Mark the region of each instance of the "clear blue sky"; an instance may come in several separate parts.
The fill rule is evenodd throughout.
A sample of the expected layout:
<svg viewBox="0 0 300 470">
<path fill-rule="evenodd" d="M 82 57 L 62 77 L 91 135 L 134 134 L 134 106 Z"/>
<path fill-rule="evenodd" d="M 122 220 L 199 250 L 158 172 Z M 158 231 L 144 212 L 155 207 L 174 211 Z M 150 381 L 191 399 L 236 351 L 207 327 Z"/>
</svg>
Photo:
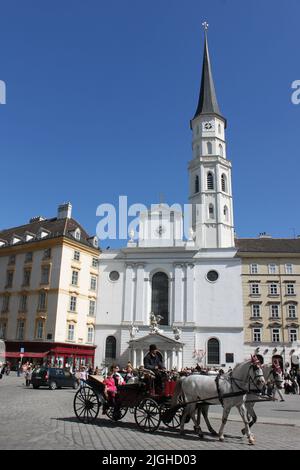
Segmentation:
<svg viewBox="0 0 300 470">
<path fill-rule="evenodd" d="M 96 232 L 96 206 L 104 202 L 116 203 L 119 194 L 128 194 L 130 203 L 139 202 L 150 204 L 158 201 L 161 192 L 168 203 L 187 203 L 188 193 L 187 164 L 191 157 L 191 133 L 189 127 L 198 99 L 203 48 L 202 21 L 209 21 L 209 45 L 217 94 L 221 110 L 228 120 L 228 156 L 233 165 L 235 225 L 238 236 L 255 236 L 263 230 L 277 236 L 291 237 L 300 232 L 299 201 L 300 148 L 299 143 L 300 107 L 291 104 L 291 83 L 300 78 L 299 46 L 300 42 L 300 0 L 206 0 L 118 0 L 111 2 L 99 0 L 21 0 L 0 3 L 0 78 L 7 84 L 7 104 L 0 106 L 0 156 L 1 160 L 0 213 L 0 229 L 22 224 L 34 215 L 55 216 L 58 203 L 69 200 L 73 203 L 73 215 L 92 233 Z"/>
</svg>

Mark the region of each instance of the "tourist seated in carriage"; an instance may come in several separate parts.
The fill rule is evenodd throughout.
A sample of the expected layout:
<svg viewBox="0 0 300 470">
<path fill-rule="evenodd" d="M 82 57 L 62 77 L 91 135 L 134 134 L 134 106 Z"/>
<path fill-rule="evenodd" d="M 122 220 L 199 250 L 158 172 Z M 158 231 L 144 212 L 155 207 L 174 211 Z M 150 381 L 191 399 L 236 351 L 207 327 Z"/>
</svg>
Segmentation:
<svg viewBox="0 0 300 470">
<path fill-rule="evenodd" d="M 126 368 L 124 379 L 125 383 L 128 383 L 134 376 L 133 369 L 132 365 L 130 365 L 128 364 Z"/>
</svg>

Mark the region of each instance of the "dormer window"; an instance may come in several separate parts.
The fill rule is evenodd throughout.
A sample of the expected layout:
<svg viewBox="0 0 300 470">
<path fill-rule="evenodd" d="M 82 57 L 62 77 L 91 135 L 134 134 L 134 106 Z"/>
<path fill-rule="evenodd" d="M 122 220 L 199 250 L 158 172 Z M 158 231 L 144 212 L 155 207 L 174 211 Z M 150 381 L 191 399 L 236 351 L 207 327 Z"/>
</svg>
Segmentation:
<svg viewBox="0 0 300 470">
<path fill-rule="evenodd" d="M 50 232 L 42 228 L 41 228 L 38 233 L 38 238 L 41 239 L 45 238 L 45 237 L 49 236 Z"/>
<path fill-rule="evenodd" d="M 81 233 L 80 229 L 77 228 L 74 233 L 74 237 L 76 240 L 80 240 L 81 238 Z"/>
<path fill-rule="evenodd" d="M 98 248 L 98 241 L 97 237 L 94 237 L 93 240 L 93 246 L 96 248 Z"/>
<path fill-rule="evenodd" d="M 28 242 L 34 239 L 35 237 L 35 235 L 29 232 L 26 232 L 25 235 L 25 241 Z"/>
<path fill-rule="evenodd" d="M 13 235 L 11 239 L 11 244 L 14 245 L 21 242 L 22 240 L 21 238 L 15 235 Z"/>
</svg>

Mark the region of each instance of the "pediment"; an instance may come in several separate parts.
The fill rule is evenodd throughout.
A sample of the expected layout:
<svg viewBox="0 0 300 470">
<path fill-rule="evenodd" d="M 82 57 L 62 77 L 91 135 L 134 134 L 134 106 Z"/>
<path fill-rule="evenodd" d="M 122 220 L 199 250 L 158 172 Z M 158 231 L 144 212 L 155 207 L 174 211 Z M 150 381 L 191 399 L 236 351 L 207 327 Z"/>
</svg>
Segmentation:
<svg viewBox="0 0 300 470">
<path fill-rule="evenodd" d="M 134 348 L 138 347 L 139 348 L 148 349 L 150 345 L 151 344 L 156 344 L 159 350 L 163 350 L 167 349 L 171 347 L 178 347 L 176 348 L 183 346 L 183 343 L 167 336 L 159 333 L 154 333 L 156 334 L 149 334 L 145 336 L 135 339 L 129 341 L 129 345 Z"/>
</svg>

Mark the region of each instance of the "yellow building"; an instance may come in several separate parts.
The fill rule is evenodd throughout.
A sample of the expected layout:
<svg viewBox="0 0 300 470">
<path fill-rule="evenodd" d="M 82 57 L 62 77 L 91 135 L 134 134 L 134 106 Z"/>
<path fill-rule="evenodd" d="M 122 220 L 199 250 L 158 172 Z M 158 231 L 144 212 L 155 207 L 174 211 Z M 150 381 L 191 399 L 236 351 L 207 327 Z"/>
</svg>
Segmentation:
<svg viewBox="0 0 300 470">
<path fill-rule="evenodd" d="M 242 279 L 244 314 L 245 354 L 258 354 L 266 362 L 270 362 L 273 357 L 278 357 L 282 363 L 291 366 L 295 357 L 295 353 L 299 347 L 299 316 L 300 294 L 300 239 L 275 239 L 263 234 L 258 239 L 237 239 L 238 256 L 242 258 Z"/>
<path fill-rule="evenodd" d="M 0 231 L 0 339 L 5 339 L 7 359 L 16 363 L 22 357 L 26 360 L 45 359 L 51 363 L 63 366 L 67 364 L 79 365 L 93 362 L 95 348 L 94 341 L 98 276 L 99 251 L 97 238 L 89 236 L 77 221 L 72 218 L 72 205 L 68 203 L 58 207 L 57 217 L 46 219 L 42 217 L 34 217 L 28 224 Z"/>
</svg>

